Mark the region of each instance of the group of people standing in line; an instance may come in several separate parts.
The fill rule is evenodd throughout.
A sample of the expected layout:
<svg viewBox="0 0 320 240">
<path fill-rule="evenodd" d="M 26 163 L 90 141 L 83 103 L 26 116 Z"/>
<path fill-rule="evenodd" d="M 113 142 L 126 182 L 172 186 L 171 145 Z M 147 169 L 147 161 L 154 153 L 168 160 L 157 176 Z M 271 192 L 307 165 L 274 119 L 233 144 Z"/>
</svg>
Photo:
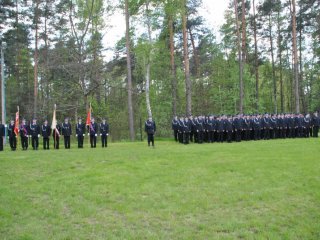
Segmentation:
<svg viewBox="0 0 320 240">
<path fill-rule="evenodd" d="M 6 128 L 7 126 L 7 134 L 9 141 L 11 150 L 14 151 L 17 149 L 17 141 L 18 135 L 20 135 L 22 150 L 27 150 L 31 140 L 31 143 L 33 150 L 38 150 L 40 136 L 42 136 L 43 142 L 43 150 L 50 150 L 50 138 L 52 135 L 53 141 L 53 149 L 59 149 L 60 138 L 63 136 L 65 149 L 70 149 L 70 140 L 73 132 L 69 118 L 66 118 L 62 124 L 57 123 L 56 127 L 54 128 L 50 126 L 46 119 L 40 127 L 35 117 L 28 125 L 24 118 L 19 126 L 19 132 L 15 131 L 16 128 L 14 119 L 6 126 L 0 123 L 0 151 L 3 151 L 3 140 L 6 135 Z M 96 148 L 97 136 L 100 135 L 101 139 L 102 148 L 107 147 L 107 143 L 109 132 L 109 125 L 104 117 L 101 123 L 97 124 L 94 118 L 91 118 L 90 124 L 84 124 L 81 118 L 78 118 L 78 121 L 75 127 L 75 135 L 77 139 L 78 148 L 83 148 L 84 138 L 86 134 L 90 137 L 90 142 L 91 148 Z M 152 145 L 154 148 L 154 135 L 156 131 L 156 126 L 155 122 L 152 118 L 148 118 L 145 123 L 145 131 L 148 137 L 148 146 Z"/>
<path fill-rule="evenodd" d="M 38 150 L 40 136 L 42 136 L 43 142 L 43 149 L 48 150 L 50 149 L 50 135 L 53 139 L 53 149 L 59 149 L 59 145 L 60 139 L 63 135 L 64 141 L 64 145 L 66 149 L 70 149 L 70 139 L 73 132 L 71 123 L 67 117 L 62 124 L 57 124 L 53 130 L 46 119 L 41 126 L 39 125 L 35 117 L 28 125 L 25 119 L 23 119 L 19 127 L 19 132 L 21 143 L 22 150 L 27 150 L 31 140 L 32 150 Z M 101 137 L 101 143 L 103 148 L 107 146 L 107 138 L 109 134 L 109 125 L 104 117 L 99 125 L 96 123 L 94 118 L 91 118 L 91 122 L 87 125 L 83 123 L 81 118 L 78 118 L 78 121 L 75 127 L 75 135 L 77 139 L 78 144 L 78 148 L 83 148 L 84 139 L 86 132 L 90 138 L 90 142 L 91 148 L 96 148 L 97 137 L 99 133 Z M 14 151 L 17 149 L 17 140 L 18 136 L 15 130 L 15 121 L 11 120 L 7 127 L 7 134 L 9 141 L 11 150 Z M 0 123 L 0 151 L 4 150 L 3 149 L 3 138 L 5 135 L 5 126 Z"/>
<path fill-rule="evenodd" d="M 215 142 L 239 142 L 242 140 L 262 140 L 292 138 L 307 138 L 311 136 L 318 137 L 320 123 L 320 119 L 317 111 L 311 115 L 309 114 L 265 114 L 245 115 L 241 114 L 235 115 L 224 115 L 216 116 L 212 115 L 208 116 L 188 117 L 175 117 L 172 121 L 172 128 L 175 141 L 185 144 L 189 144 L 190 142 L 201 143 L 206 142 L 210 143 Z"/>
</svg>

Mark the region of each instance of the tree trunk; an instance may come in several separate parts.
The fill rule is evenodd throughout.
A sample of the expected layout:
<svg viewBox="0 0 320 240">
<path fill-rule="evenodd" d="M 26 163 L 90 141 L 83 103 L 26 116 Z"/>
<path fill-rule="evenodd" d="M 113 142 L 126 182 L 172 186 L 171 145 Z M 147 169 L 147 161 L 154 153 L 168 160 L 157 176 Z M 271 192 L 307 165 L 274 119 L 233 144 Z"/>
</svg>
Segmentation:
<svg viewBox="0 0 320 240">
<path fill-rule="evenodd" d="M 151 59 L 151 49 L 149 49 L 147 58 L 146 75 L 146 105 L 149 119 L 150 118 L 152 118 L 152 113 L 150 101 L 150 76 L 151 62 L 150 57 Z M 152 41 L 151 34 L 151 25 L 149 11 L 149 0 L 147 0 L 146 3 L 147 22 L 148 34 L 149 47 L 151 48 Z"/>
<path fill-rule="evenodd" d="M 176 116 L 177 114 L 177 85 L 176 68 L 175 63 L 174 44 L 174 34 L 173 23 L 173 19 L 172 15 L 169 15 L 169 30 L 170 52 L 170 56 L 171 72 L 171 76 L 172 94 L 172 112 L 173 116 Z"/>
<path fill-rule="evenodd" d="M 280 103 L 281 111 L 283 114 L 284 110 L 284 97 L 283 84 L 283 80 L 282 63 L 282 41 L 281 32 L 280 11 L 279 9 L 277 19 L 278 37 L 278 49 L 279 65 L 280 89 Z"/>
<path fill-rule="evenodd" d="M 235 14 L 236 27 L 237 39 L 238 52 L 239 70 L 239 76 L 240 94 L 240 98 L 239 111 L 242 115 L 243 111 L 243 100 L 244 96 L 243 89 L 243 63 L 241 55 L 241 40 L 239 27 L 238 8 L 238 1 L 236 0 L 234 0 Z"/>
<path fill-rule="evenodd" d="M 186 113 L 188 116 L 192 114 L 192 86 L 190 77 L 189 60 L 188 44 L 187 31 L 187 10 L 186 3 L 184 0 L 184 5 L 183 7 L 184 9 L 182 14 L 183 42 L 184 57 L 185 75 L 186 95 Z"/>
<path fill-rule="evenodd" d="M 130 37 L 130 33 L 129 16 L 130 18 L 129 11 L 129 5 L 128 1 L 130 0 L 125 0 L 125 10 L 126 30 L 126 43 L 127 63 L 127 78 L 128 84 L 127 88 L 128 92 L 128 107 L 129 123 L 130 137 L 131 141 L 134 141 L 135 137 L 134 124 L 133 107 L 132 98 L 132 79 L 131 66 L 131 62 Z"/>
<path fill-rule="evenodd" d="M 253 0 L 253 8 L 254 20 L 253 25 L 254 23 L 254 41 L 255 51 L 254 56 L 255 60 L 254 65 L 255 63 L 255 69 L 256 89 L 256 111 L 259 112 L 259 77 L 258 60 L 258 53 L 257 36 L 257 32 L 256 19 L 255 4 L 255 0 Z"/>
<path fill-rule="evenodd" d="M 38 14 L 39 0 L 36 1 L 35 12 L 35 40 L 34 59 L 34 113 L 34 117 L 38 116 L 37 115 L 37 107 L 38 89 Z"/>
<path fill-rule="evenodd" d="M 299 30 L 299 67 L 300 71 L 299 78 L 299 87 L 300 97 L 302 105 L 303 112 L 306 113 L 307 111 L 306 101 L 305 100 L 303 88 L 302 83 L 303 85 L 303 70 L 302 53 L 302 26 L 301 19 L 300 17 Z"/>
<path fill-rule="evenodd" d="M 270 46 L 270 50 L 272 65 L 272 71 L 273 89 L 273 95 L 274 109 L 274 113 L 277 113 L 278 109 L 277 108 L 277 86 L 275 72 L 274 52 L 273 47 L 272 29 L 271 16 L 272 15 L 269 15 L 269 36 Z"/>
<path fill-rule="evenodd" d="M 245 16 L 246 12 L 245 5 L 245 0 L 242 0 L 242 59 L 243 63 L 246 63 L 246 20 Z"/>
<path fill-rule="evenodd" d="M 295 109 L 296 113 L 300 113 L 300 104 L 299 85 L 299 66 L 298 61 L 297 42 L 297 34 L 296 30 L 297 26 L 296 21 L 296 1 L 294 0 L 292 0 L 292 29 L 293 49 L 293 55 L 294 75 L 294 80 L 295 86 L 294 84 L 295 105 Z"/>
</svg>

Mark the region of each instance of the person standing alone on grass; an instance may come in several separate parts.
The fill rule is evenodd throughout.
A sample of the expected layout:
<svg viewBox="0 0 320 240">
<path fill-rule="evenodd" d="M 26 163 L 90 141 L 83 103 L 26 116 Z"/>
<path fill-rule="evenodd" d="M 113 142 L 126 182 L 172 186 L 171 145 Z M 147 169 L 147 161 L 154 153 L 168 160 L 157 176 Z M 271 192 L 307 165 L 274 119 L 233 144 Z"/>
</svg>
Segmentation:
<svg viewBox="0 0 320 240">
<path fill-rule="evenodd" d="M 148 137 L 148 146 L 150 146 L 150 142 L 151 142 L 153 147 L 154 147 L 154 135 L 156 131 L 156 125 L 154 121 L 153 121 L 151 117 L 149 117 L 149 118 L 145 123 L 145 132 L 147 133 Z"/>
</svg>

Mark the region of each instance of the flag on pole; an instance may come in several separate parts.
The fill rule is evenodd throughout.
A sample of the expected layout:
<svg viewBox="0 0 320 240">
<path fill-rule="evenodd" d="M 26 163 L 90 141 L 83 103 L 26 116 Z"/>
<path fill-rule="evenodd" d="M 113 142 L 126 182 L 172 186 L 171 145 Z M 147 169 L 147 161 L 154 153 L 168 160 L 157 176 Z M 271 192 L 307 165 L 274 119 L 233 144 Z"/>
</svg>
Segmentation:
<svg viewBox="0 0 320 240">
<path fill-rule="evenodd" d="M 91 123 L 91 115 L 92 111 L 91 102 L 89 108 L 87 115 L 86 124 L 86 126 L 89 126 Z"/>
<path fill-rule="evenodd" d="M 15 128 L 14 126 L 14 132 L 16 135 L 17 136 L 18 136 L 19 130 L 19 107 L 18 105 L 15 119 L 15 126 L 14 124 Z"/>
<path fill-rule="evenodd" d="M 54 106 L 53 116 L 52 123 L 51 127 L 52 131 L 57 131 L 55 132 L 59 135 L 60 134 L 56 128 L 57 124 L 56 115 L 56 103 Z"/>
</svg>

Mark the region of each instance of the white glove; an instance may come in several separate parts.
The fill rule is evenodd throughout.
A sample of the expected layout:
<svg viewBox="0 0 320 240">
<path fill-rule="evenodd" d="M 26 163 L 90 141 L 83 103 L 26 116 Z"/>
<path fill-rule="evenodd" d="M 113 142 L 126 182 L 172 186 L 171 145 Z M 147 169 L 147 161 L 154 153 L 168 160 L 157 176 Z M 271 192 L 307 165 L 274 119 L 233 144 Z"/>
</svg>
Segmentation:
<svg viewBox="0 0 320 240">
<path fill-rule="evenodd" d="M 78 134 L 76 134 L 76 137 L 78 137 Z"/>
<path fill-rule="evenodd" d="M 109 136 L 108 132 L 106 135 Z"/>
<path fill-rule="evenodd" d="M 40 134 L 38 134 L 38 139 L 40 136 Z"/>
<path fill-rule="evenodd" d="M 89 136 L 91 134 L 88 133 L 87 135 Z"/>
<path fill-rule="evenodd" d="M 94 135 L 97 136 L 97 134 Z"/>
<path fill-rule="evenodd" d="M 102 136 L 102 134 L 99 135 Z"/>
<path fill-rule="evenodd" d="M 85 134 L 82 135 L 85 136 Z"/>
</svg>

